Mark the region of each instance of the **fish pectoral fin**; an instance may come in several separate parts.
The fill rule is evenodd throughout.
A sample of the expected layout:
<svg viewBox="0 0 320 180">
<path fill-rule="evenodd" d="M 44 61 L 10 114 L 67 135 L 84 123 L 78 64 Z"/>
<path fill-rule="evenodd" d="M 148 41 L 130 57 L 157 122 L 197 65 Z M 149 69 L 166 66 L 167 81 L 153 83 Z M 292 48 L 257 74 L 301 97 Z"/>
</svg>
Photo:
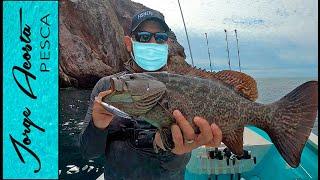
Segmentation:
<svg viewBox="0 0 320 180">
<path fill-rule="evenodd" d="M 161 128 L 163 129 L 159 129 L 161 130 L 159 131 L 161 139 L 165 149 L 167 150 L 171 150 L 174 149 L 174 145 L 175 146 L 173 141 L 171 129 L 169 128 Z"/>
<path fill-rule="evenodd" d="M 257 99 L 258 95 L 258 91 L 256 82 L 253 78 L 246 74 L 241 72 L 229 70 L 222 70 L 224 71 L 220 71 L 215 74 L 215 78 L 219 79 L 219 80 L 228 85 L 232 88 L 238 93 L 244 97 L 252 101 L 254 101 Z"/>
<path fill-rule="evenodd" d="M 223 134 L 223 138 L 222 141 L 230 150 L 230 151 L 239 156 L 242 156 L 243 154 L 243 137 L 244 127 L 240 127 L 242 128 L 239 128 L 226 134 Z"/>
</svg>

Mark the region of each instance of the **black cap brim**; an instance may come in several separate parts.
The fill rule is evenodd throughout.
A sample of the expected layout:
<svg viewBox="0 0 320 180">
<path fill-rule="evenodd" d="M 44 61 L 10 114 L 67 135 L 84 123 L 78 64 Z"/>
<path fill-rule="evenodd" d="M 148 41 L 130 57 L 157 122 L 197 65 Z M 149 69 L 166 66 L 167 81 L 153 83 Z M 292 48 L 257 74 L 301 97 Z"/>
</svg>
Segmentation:
<svg viewBox="0 0 320 180">
<path fill-rule="evenodd" d="M 135 31 L 140 25 L 142 23 L 148 20 L 154 20 L 160 23 L 164 29 L 166 33 L 167 32 L 171 30 L 170 29 L 168 25 L 161 19 L 154 17 L 151 17 L 147 18 L 140 22 L 134 27 L 131 29 L 131 33 Z"/>
</svg>

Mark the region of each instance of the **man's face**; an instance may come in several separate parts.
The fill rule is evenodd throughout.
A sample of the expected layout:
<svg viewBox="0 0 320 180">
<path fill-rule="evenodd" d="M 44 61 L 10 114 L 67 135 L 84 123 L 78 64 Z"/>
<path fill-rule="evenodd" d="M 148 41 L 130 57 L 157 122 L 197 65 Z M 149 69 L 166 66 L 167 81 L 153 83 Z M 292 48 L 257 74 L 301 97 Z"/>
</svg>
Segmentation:
<svg viewBox="0 0 320 180">
<path fill-rule="evenodd" d="M 145 21 L 133 32 L 132 39 L 136 41 L 148 43 L 155 43 L 162 44 L 167 43 L 167 41 L 168 35 L 166 34 L 164 29 L 159 22 L 152 20 L 148 20 L 146 21 Z"/>
<path fill-rule="evenodd" d="M 168 55 L 168 47 L 167 45 L 168 35 L 165 31 L 160 22 L 152 20 L 147 20 L 140 24 L 138 28 L 132 33 L 131 37 L 127 36 L 124 39 L 127 51 L 134 57 L 134 61 L 133 65 L 134 69 L 138 72 L 150 71 L 154 71 L 159 70 L 164 67 L 167 61 Z M 150 47 L 149 45 L 150 42 Z"/>
</svg>

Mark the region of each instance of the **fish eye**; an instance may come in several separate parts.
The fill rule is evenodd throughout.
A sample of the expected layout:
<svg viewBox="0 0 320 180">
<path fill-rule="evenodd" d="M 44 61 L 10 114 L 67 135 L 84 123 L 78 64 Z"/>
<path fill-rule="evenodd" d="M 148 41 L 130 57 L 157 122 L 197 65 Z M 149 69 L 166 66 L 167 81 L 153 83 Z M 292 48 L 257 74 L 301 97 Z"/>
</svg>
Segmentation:
<svg viewBox="0 0 320 180">
<path fill-rule="evenodd" d="M 133 77 L 132 75 L 128 77 L 132 80 L 134 79 L 134 76 Z"/>
</svg>

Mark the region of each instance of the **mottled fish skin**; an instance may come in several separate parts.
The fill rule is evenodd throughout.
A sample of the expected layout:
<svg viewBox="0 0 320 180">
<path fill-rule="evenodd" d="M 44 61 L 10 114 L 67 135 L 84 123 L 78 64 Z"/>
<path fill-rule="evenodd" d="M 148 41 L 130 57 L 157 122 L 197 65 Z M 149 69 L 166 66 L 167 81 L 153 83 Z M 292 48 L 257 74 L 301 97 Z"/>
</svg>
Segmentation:
<svg viewBox="0 0 320 180">
<path fill-rule="evenodd" d="M 144 73 L 128 74 L 120 77 L 121 81 L 131 94 L 139 95 L 145 97 L 136 102 L 133 100 L 130 104 L 123 102 L 111 102 L 113 94 L 126 94 L 126 90 L 113 93 L 104 100 L 129 114 L 136 110 L 147 109 L 142 113 L 134 115 L 147 121 L 160 129 L 160 134 L 166 148 L 171 149 L 174 147 L 170 130 L 171 125 L 176 122 L 171 114 L 175 109 L 179 109 L 193 126 L 195 132 L 199 132 L 199 130 L 192 121 L 195 116 L 200 116 L 206 119 L 210 123 L 216 123 L 222 131 L 222 142 L 229 147 L 232 152 L 240 156 L 243 154 L 243 134 L 244 126 L 249 125 L 257 126 L 267 132 L 283 157 L 293 167 L 297 167 L 300 162 L 301 153 L 310 133 L 316 117 L 318 104 L 317 81 L 310 81 L 300 86 L 278 101 L 271 104 L 265 105 L 251 101 L 243 97 L 219 81 L 212 80 L 189 76 L 185 76 L 162 72 L 155 73 Z M 158 93 L 149 93 L 157 90 Z M 154 95 L 150 96 L 146 96 L 148 93 Z"/>
<path fill-rule="evenodd" d="M 205 118 L 211 123 L 216 123 L 221 128 L 223 132 L 227 133 L 232 131 L 238 127 L 247 124 L 252 124 L 255 118 L 259 116 L 261 112 L 271 112 L 263 109 L 270 109 L 270 107 L 257 103 L 253 102 L 242 97 L 219 81 L 208 80 L 196 77 L 179 75 L 166 73 L 145 73 L 164 83 L 167 89 L 160 103 L 167 102 L 166 108 L 172 113 L 175 109 L 179 109 L 184 114 L 188 121 L 193 124 L 192 120 L 196 115 Z M 156 112 L 151 114 L 147 114 L 146 117 L 155 120 L 161 121 L 164 116 L 157 116 Z"/>
</svg>

